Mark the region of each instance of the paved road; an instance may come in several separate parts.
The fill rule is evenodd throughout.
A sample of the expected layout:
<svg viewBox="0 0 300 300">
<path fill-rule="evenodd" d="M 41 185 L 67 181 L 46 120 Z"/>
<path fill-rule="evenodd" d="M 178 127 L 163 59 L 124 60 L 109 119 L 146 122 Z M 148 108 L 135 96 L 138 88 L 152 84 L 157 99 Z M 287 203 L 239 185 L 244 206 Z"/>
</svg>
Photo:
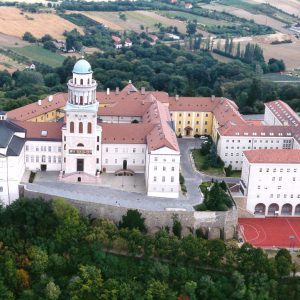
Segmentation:
<svg viewBox="0 0 300 300">
<path fill-rule="evenodd" d="M 181 152 L 181 172 L 185 179 L 185 183 L 188 191 L 186 196 L 181 195 L 178 199 L 161 198 L 151 197 L 141 193 L 124 191 L 110 188 L 106 186 L 96 186 L 84 184 L 75 184 L 59 182 L 57 179 L 58 175 L 56 172 L 48 172 L 41 174 L 44 176 L 37 176 L 35 182 L 26 184 L 28 189 L 39 192 L 82 201 L 89 201 L 125 207 L 159 211 L 163 211 L 167 208 L 179 208 L 187 210 L 193 210 L 193 206 L 202 202 L 201 194 L 198 188 L 199 184 L 203 181 L 209 181 L 213 178 L 217 180 L 224 180 L 229 183 L 235 183 L 240 180 L 237 178 L 220 178 L 212 176 L 208 176 L 194 170 L 190 157 L 190 149 L 197 148 L 201 148 L 202 141 L 198 139 L 178 139 Z"/>
<path fill-rule="evenodd" d="M 194 169 L 192 165 L 190 154 L 190 149 L 200 149 L 203 142 L 199 139 L 178 139 L 179 144 L 181 153 L 181 172 L 185 179 L 187 189 L 188 193 L 188 198 L 199 199 L 197 203 L 202 202 L 198 188 L 199 184 L 203 181 L 211 181 L 212 179 L 220 181 L 224 180 L 225 182 L 230 183 L 238 183 L 240 179 L 238 178 L 219 177 L 215 176 L 210 176 L 199 172 Z"/>
</svg>

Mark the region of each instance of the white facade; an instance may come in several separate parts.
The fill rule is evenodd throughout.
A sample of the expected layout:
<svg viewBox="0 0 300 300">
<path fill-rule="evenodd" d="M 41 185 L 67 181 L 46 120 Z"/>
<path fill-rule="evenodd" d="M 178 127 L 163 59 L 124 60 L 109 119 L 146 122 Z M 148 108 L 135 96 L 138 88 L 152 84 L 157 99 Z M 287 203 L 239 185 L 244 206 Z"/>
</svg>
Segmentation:
<svg viewBox="0 0 300 300">
<path fill-rule="evenodd" d="M 24 156 L 24 148 L 19 156 L 0 156 L 0 201 L 6 205 L 8 205 L 12 202 L 19 197 L 19 185 L 21 181 L 25 169 Z"/>
<path fill-rule="evenodd" d="M 179 189 L 179 179 L 180 157 L 180 153 L 170 149 L 166 147 L 153 151 L 147 155 L 146 164 L 146 174 L 145 174 L 148 193 L 149 196 L 160 197 L 167 197 L 174 198 L 178 197 Z"/>
<path fill-rule="evenodd" d="M 300 215 L 300 164 L 288 164 L 250 163 L 245 157 L 244 161 L 241 180 L 241 188 L 247 198 L 247 210 L 256 214 L 273 216 L 278 213 L 278 215 Z"/>
<path fill-rule="evenodd" d="M 241 170 L 243 163 L 243 158 L 244 156 L 243 151 L 250 150 L 273 149 L 293 149 L 294 141 L 292 136 L 288 137 L 288 136 L 283 137 L 277 136 L 220 136 L 217 146 L 217 150 L 219 155 L 224 162 L 226 167 L 227 167 L 231 164 L 234 170 Z"/>
<path fill-rule="evenodd" d="M 146 150 L 146 144 L 102 144 L 102 171 L 108 173 L 113 173 L 119 170 L 124 169 L 132 170 L 136 173 L 145 173 Z"/>
<path fill-rule="evenodd" d="M 25 144 L 25 165 L 27 170 L 34 171 L 60 171 L 62 168 L 62 141 L 37 141 L 27 140 Z"/>
</svg>

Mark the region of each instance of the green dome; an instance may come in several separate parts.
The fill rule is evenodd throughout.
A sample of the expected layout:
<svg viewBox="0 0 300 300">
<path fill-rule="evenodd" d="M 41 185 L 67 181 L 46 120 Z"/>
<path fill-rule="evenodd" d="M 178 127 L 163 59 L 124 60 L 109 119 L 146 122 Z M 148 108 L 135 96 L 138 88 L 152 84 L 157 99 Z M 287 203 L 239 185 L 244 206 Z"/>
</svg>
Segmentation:
<svg viewBox="0 0 300 300">
<path fill-rule="evenodd" d="M 90 66 L 89 62 L 84 59 L 81 59 L 75 63 L 73 70 L 73 73 L 80 74 L 87 74 L 92 73 L 91 64 Z"/>
</svg>

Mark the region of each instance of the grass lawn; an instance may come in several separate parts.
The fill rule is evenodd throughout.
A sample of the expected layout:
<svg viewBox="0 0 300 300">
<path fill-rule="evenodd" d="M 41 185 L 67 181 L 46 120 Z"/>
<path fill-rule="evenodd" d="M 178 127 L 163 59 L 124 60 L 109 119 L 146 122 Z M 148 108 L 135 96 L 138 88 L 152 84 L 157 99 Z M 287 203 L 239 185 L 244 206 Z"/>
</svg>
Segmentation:
<svg viewBox="0 0 300 300">
<path fill-rule="evenodd" d="M 209 167 L 208 169 L 204 170 L 203 170 L 202 166 L 206 157 L 201 154 L 200 150 L 196 149 L 197 150 L 192 150 L 192 154 L 194 161 L 196 169 L 204 173 L 209 175 L 220 176 L 225 176 L 224 173 L 223 168 L 215 168 Z"/>
<path fill-rule="evenodd" d="M 56 53 L 54 53 L 36 45 L 29 45 L 31 46 L 27 46 L 20 48 L 12 48 L 12 50 L 19 54 L 24 56 L 31 60 L 36 61 L 40 63 L 43 63 L 52 67 L 56 67 L 61 66 L 65 58 L 61 55 Z"/>
<path fill-rule="evenodd" d="M 237 170 L 233 170 L 231 173 L 231 176 L 229 177 L 233 177 L 240 178 L 241 176 L 241 171 Z"/>
<path fill-rule="evenodd" d="M 192 14 L 184 12 L 176 11 L 170 11 L 166 12 L 162 12 L 165 16 L 173 18 L 176 16 L 184 18 L 190 21 L 197 20 L 197 23 L 202 25 L 205 26 L 212 26 L 216 25 L 216 26 L 220 25 L 221 26 L 225 25 L 229 25 L 230 23 L 223 20 L 217 20 L 205 17 L 199 16 Z"/>
</svg>

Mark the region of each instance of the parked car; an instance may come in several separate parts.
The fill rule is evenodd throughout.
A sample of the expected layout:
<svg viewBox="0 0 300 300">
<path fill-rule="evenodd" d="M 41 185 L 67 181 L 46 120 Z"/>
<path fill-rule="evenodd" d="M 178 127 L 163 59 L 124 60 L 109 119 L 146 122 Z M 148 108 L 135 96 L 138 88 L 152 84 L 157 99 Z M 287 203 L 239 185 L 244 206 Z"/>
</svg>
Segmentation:
<svg viewBox="0 0 300 300">
<path fill-rule="evenodd" d="M 209 138 L 205 136 L 200 136 L 200 139 L 203 140 L 207 140 Z"/>
</svg>

